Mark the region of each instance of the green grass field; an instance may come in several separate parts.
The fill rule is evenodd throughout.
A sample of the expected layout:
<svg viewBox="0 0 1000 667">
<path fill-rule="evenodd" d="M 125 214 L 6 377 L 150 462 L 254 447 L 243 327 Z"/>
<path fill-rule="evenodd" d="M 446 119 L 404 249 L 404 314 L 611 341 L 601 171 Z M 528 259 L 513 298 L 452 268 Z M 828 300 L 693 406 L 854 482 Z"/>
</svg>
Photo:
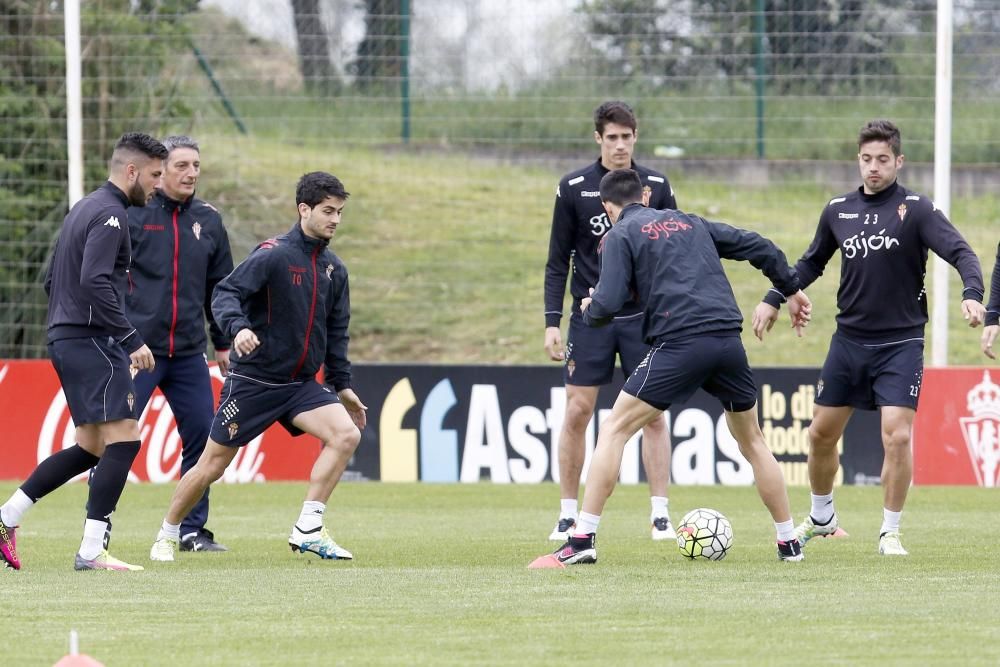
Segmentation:
<svg viewBox="0 0 1000 667">
<path fill-rule="evenodd" d="M 673 520 L 695 506 L 715 507 L 731 519 L 736 537 L 733 552 L 722 562 L 688 562 L 671 543 L 653 543 L 648 536 L 646 488 L 620 487 L 606 511 L 599 539 L 599 564 L 556 571 L 527 571 L 526 563 L 555 546 L 545 539 L 555 518 L 556 486 L 343 484 L 335 493 L 327 521 L 336 539 L 355 553 L 354 562 L 326 562 L 293 554 L 284 542 L 305 490 L 301 483 L 215 487 L 210 525 L 232 550 L 224 554 L 181 554 L 174 564 L 147 562 L 148 550 L 173 486 L 129 486 L 115 518 L 114 554 L 148 566 L 140 573 L 74 572 L 71 565 L 81 532 L 86 487 L 78 483 L 47 498 L 26 517 L 18 534 L 24 570 L 2 572 L 4 664 L 50 665 L 66 652 L 70 628 L 80 632 L 81 650 L 111 667 L 126 665 L 411 664 L 681 664 L 864 665 L 997 664 L 1000 660 L 1000 561 L 995 490 L 972 488 L 915 488 L 902 523 L 909 558 L 886 559 L 875 552 L 882 494 L 878 487 L 847 487 L 837 490 L 838 511 L 851 537 L 809 544 L 802 564 L 776 561 L 771 523 L 753 488 L 675 487 L 670 494 Z M 790 489 L 798 519 L 809 503 L 806 489 Z M 3 483 L 0 496 L 6 497 L 15 485 Z"/>
<path fill-rule="evenodd" d="M 240 261 L 256 241 L 288 230 L 295 218 L 290 200 L 297 177 L 309 169 L 326 169 L 342 176 L 351 196 L 333 247 L 350 269 L 352 306 L 350 355 L 353 361 L 421 363 L 550 363 L 543 349 L 543 277 L 547 254 L 555 187 L 561 171 L 532 165 L 513 165 L 460 153 L 348 148 L 331 151 L 319 145 L 298 145 L 262 138 L 239 139 L 202 136 L 204 169 L 201 192 L 224 212 L 236 261 Z M 676 166 L 666 169 L 683 210 L 758 231 L 776 242 L 794 263 L 811 242 L 820 212 L 830 197 L 841 192 L 821 183 L 783 183 L 751 188 L 693 179 Z M 823 276 L 807 291 L 814 303 L 814 318 L 804 339 L 795 339 L 784 316 L 762 345 L 745 326 L 743 339 L 753 366 L 821 366 L 833 331 L 841 259 L 834 257 Z M 997 251 L 996 219 L 1000 218 L 1000 196 L 955 198 L 951 217 L 981 259 L 987 287 Z M 961 287 L 957 273 L 949 267 L 949 364 L 981 364 L 985 359 L 979 349 L 979 331 L 970 331 L 960 315 Z M 746 321 L 769 285 L 766 278 L 744 261 L 724 263 Z M 927 358 L 931 347 L 931 327 L 927 327 Z M 582 153 L 581 165 L 597 154 Z M 645 145 L 636 158 L 642 161 L 649 147 Z"/>
</svg>

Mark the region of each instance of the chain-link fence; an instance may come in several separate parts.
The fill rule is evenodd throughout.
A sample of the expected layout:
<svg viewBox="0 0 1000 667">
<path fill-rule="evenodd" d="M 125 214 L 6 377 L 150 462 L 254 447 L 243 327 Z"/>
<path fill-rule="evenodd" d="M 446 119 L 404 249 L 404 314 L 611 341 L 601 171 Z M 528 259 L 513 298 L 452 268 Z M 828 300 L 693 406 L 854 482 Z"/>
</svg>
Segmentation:
<svg viewBox="0 0 1000 667">
<path fill-rule="evenodd" d="M 674 160 L 667 168 L 695 179 L 808 178 L 815 165 L 850 160 L 858 127 L 870 117 L 890 117 L 903 126 L 906 158 L 923 163 L 933 159 L 936 0 L 582 0 L 141 0 L 82 0 L 84 133 L 88 191 L 103 179 L 108 149 L 122 131 L 138 128 L 160 134 L 181 131 L 200 137 L 209 150 L 205 189 L 226 215 L 238 261 L 257 238 L 275 233 L 273 217 L 294 211 L 286 198 L 274 202 L 262 183 L 279 171 L 286 180 L 318 166 L 267 157 L 278 152 L 376 150 L 381 159 L 417 150 L 547 165 L 554 170 L 545 191 L 550 192 L 560 168 L 593 157 L 591 111 L 606 98 L 632 101 L 640 117 L 642 154 L 648 162 Z M 65 86 L 62 3 L 45 0 L 1 0 L 0 10 L 0 257 L 0 357 L 44 355 L 45 299 L 39 285 L 47 257 L 66 209 Z M 953 160 L 959 171 L 972 164 L 972 186 L 989 181 L 1000 158 L 1000 4 L 993 0 L 955 0 Z M 374 329 L 413 326 L 411 313 L 386 298 L 385 311 L 369 311 Z M 463 312 L 470 294 L 442 288 L 423 307 Z M 452 236 L 453 249 L 496 242 L 472 224 Z M 442 259 L 418 252 L 405 256 L 408 274 L 419 277 Z M 833 192 L 853 178 L 824 174 Z M 540 294 L 530 294 L 522 303 L 541 312 Z M 393 245 L 391 233 L 378 243 Z"/>
</svg>

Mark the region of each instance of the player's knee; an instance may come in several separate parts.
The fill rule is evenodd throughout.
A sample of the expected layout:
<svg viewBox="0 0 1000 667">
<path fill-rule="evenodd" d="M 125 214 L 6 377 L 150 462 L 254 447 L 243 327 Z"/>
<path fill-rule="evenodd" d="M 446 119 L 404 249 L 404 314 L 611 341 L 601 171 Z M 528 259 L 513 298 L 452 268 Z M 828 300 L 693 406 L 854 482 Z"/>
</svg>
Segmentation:
<svg viewBox="0 0 1000 667">
<path fill-rule="evenodd" d="M 568 426 L 576 428 L 584 428 L 589 421 L 592 415 L 592 411 L 587 403 L 582 401 L 567 401 L 564 419 Z"/>
<path fill-rule="evenodd" d="M 899 456 L 909 451 L 910 445 L 910 436 L 909 429 L 901 429 L 882 432 L 883 442 L 886 454 L 890 456 Z"/>
<path fill-rule="evenodd" d="M 818 426 L 813 422 L 808 431 L 811 449 L 820 453 L 827 453 L 830 449 L 835 449 L 840 436 L 840 434 L 828 429 Z"/>
<path fill-rule="evenodd" d="M 203 484 L 209 485 L 220 479 L 223 475 L 228 465 L 226 462 L 215 458 L 208 459 L 202 458 L 191 472 L 199 475 Z"/>
<path fill-rule="evenodd" d="M 360 442 L 361 436 L 360 430 L 352 423 L 350 425 L 335 429 L 332 434 L 324 438 L 324 446 L 330 447 L 343 454 L 349 455 L 353 454 Z"/>
<path fill-rule="evenodd" d="M 666 427 L 666 420 L 662 414 L 645 425 L 643 429 L 644 435 L 669 438 L 669 433 Z"/>
</svg>

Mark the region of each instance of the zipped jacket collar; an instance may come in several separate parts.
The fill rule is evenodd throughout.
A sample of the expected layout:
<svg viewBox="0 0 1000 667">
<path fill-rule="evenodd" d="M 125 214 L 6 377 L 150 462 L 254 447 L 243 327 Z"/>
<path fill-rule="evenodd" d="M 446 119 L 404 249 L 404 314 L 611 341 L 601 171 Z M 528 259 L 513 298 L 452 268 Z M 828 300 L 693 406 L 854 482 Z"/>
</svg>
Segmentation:
<svg viewBox="0 0 1000 667">
<path fill-rule="evenodd" d="M 196 192 L 189 197 L 182 201 L 175 200 L 167 195 L 161 190 L 157 189 L 154 195 L 155 204 L 168 211 L 178 210 L 179 215 L 190 209 L 195 198 Z"/>
<path fill-rule="evenodd" d="M 289 238 L 302 247 L 308 252 L 312 252 L 317 249 L 321 251 L 327 248 L 329 244 L 328 240 L 314 238 L 305 234 L 301 226 L 301 222 L 297 221 L 289 231 Z"/>
</svg>

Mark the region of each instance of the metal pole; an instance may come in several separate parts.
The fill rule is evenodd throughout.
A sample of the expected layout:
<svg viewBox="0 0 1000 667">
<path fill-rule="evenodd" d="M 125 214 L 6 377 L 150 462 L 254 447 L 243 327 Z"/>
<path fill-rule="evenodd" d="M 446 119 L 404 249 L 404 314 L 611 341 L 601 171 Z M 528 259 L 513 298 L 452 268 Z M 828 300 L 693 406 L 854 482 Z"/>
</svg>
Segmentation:
<svg viewBox="0 0 1000 667">
<path fill-rule="evenodd" d="M 766 65 L 764 50 L 765 18 L 765 0 L 757 0 L 754 22 L 755 46 L 756 57 L 755 62 L 756 78 L 755 82 L 756 96 L 757 144 L 757 157 L 762 160 L 765 156 L 765 148 L 764 135 L 765 131 L 764 118 L 764 104 Z"/>
<path fill-rule="evenodd" d="M 189 41 L 190 46 L 198 64 L 207 77 L 216 95 L 220 100 L 224 108 L 241 134 L 246 135 L 248 134 L 246 127 L 236 110 L 222 88 L 213 71 L 210 65 L 202 53 L 194 43 Z"/>
<path fill-rule="evenodd" d="M 80 0 L 66 0 L 64 6 L 64 32 L 66 75 L 66 91 L 67 107 L 66 114 L 67 136 L 68 193 L 69 208 L 83 198 L 84 174 L 82 139 L 82 107 L 80 13 Z"/>
<path fill-rule="evenodd" d="M 953 0 L 937 0 L 937 44 L 936 67 L 935 114 L 934 199 L 936 207 L 948 216 L 950 212 L 952 100 Z M 948 312 L 949 302 L 948 287 L 949 265 L 935 254 L 933 272 L 932 355 L 932 365 L 945 366 L 948 362 Z"/>
<path fill-rule="evenodd" d="M 411 136 L 410 121 L 409 58 L 410 54 L 410 0 L 401 0 L 401 24 L 400 28 L 401 36 L 401 92 L 401 114 L 402 118 L 401 139 L 404 144 L 408 144 Z"/>
</svg>

